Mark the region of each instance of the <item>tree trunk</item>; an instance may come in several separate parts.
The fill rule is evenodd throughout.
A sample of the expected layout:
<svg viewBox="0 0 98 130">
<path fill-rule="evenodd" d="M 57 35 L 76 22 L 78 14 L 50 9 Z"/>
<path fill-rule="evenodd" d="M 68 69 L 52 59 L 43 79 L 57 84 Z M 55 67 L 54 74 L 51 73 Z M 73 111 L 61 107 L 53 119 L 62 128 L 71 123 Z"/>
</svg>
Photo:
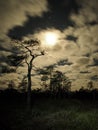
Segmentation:
<svg viewBox="0 0 98 130">
<path fill-rule="evenodd" d="M 32 67 L 30 66 L 28 66 L 28 83 L 27 96 L 27 108 L 30 109 L 31 107 L 31 73 Z"/>
</svg>

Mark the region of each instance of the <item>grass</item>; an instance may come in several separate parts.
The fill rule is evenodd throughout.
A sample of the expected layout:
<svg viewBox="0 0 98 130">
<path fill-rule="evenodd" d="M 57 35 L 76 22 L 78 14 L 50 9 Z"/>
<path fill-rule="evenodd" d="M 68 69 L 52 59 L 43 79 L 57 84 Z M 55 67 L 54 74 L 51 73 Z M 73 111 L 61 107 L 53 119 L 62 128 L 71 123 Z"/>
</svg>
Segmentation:
<svg viewBox="0 0 98 130">
<path fill-rule="evenodd" d="M 21 104 L 16 105 L 14 102 L 14 104 L 10 104 L 6 103 L 1 106 L 0 111 L 0 112 L 2 119 L 0 119 L 3 125 L 1 126 L 3 127 L 10 128 L 10 130 L 98 130 L 98 106 L 97 104 L 98 102 L 81 101 L 77 100 L 73 100 L 57 99 L 59 100 L 53 99 L 41 99 L 35 101 L 32 108 L 31 113 L 28 113 L 26 109 L 25 110 L 25 105 Z"/>
</svg>

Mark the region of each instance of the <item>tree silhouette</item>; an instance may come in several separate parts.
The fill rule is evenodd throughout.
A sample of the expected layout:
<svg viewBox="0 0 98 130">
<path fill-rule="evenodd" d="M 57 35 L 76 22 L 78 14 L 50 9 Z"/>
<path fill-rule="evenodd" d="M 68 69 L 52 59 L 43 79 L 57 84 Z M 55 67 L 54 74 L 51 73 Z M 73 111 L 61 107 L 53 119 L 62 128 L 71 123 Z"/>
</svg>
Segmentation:
<svg viewBox="0 0 98 130">
<path fill-rule="evenodd" d="M 60 71 L 54 71 L 54 65 L 50 65 L 52 66 L 45 67 L 47 68 L 43 70 L 41 68 L 40 73 L 41 75 L 42 73 L 41 82 L 42 80 L 42 85 L 44 85 L 45 90 L 47 88 L 53 93 L 60 93 L 61 91 L 66 92 L 70 91 L 71 87 L 71 82 L 68 77 L 64 76 L 66 75 Z"/>
<path fill-rule="evenodd" d="M 50 65 L 42 69 L 38 69 L 37 72 L 37 73 L 41 75 L 41 86 L 44 86 L 44 89 L 50 89 L 51 80 L 50 79 L 52 78 L 53 68 L 54 70 L 54 65 Z"/>
<path fill-rule="evenodd" d="M 94 89 L 94 86 L 93 81 L 89 81 L 87 85 L 88 90 L 92 92 L 93 100 L 95 100 L 95 97 L 96 89 Z"/>
<path fill-rule="evenodd" d="M 26 78 L 28 77 L 24 76 L 21 82 L 20 82 L 18 87 L 22 92 L 26 92 L 27 90 L 27 82 Z"/>
<path fill-rule="evenodd" d="M 58 71 L 54 71 L 53 75 L 52 75 L 50 87 L 52 91 L 57 91 L 58 92 L 62 90 L 67 92 L 70 91 L 71 87 L 71 82 L 68 77 L 65 76 L 62 72 Z"/>
<path fill-rule="evenodd" d="M 82 87 L 79 89 L 79 93 L 80 92 L 86 91 L 85 90 L 84 86 L 80 86 Z"/>
<path fill-rule="evenodd" d="M 29 109 L 31 105 L 31 85 L 32 87 L 31 76 L 32 68 L 34 67 L 33 63 L 34 59 L 40 56 L 44 55 L 44 51 L 41 50 L 40 46 L 40 42 L 37 40 L 29 39 L 31 40 L 26 40 L 22 41 L 16 40 L 12 41 L 13 43 L 13 45 L 14 43 L 17 51 L 18 49 L 18 53 L 17 53 L 14 55 L 10 55 L 9 58 L 11 59 L 11 63 L 15 66 L 16 66 L 16 68 L 19 66 L 24 64 L 24 62 L 27 66 L 27 77 L 28 81 L 27 90 L 27 105 Z"/>
<path fill-rule="evenodd" d="M 92 81 L 89 81 L 87 84 L 88 91 L 89 89 L 90 91 L 94 89 L 94 86 Z"/>
<path fill-rule="evenodd" d="M 14 89 L 15 88 L 15 84 L 13 80 L 10 80 L 8 84 L 8 89 Z"/>
<path fill-rule="evenodd" d="M 48 79 L 49 79 L 47 75 L 43 75 L 41 78 L 42 83 L 41 84 L 42 87 L 44 87 L 45 91 L 48 87 L 49 89 L 49 84 L 47 83 Z"/>
</svg>

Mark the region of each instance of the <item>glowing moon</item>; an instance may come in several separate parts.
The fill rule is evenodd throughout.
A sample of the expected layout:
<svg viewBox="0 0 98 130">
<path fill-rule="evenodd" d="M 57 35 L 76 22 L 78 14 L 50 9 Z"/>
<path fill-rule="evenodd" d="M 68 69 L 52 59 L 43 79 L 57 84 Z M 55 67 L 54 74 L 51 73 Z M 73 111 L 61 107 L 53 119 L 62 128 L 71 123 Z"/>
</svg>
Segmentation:
<svg viewBox="0 0 98 130">
<path fill-rule="evenodd" d="M 57 42 L 58 38 L 57 34 L 53 32 L 46 32 L 45 37 L 44 35 L 45 44 L 46 46 L 50 46 L 50 47 L 54 46 Z"/>
</svg>

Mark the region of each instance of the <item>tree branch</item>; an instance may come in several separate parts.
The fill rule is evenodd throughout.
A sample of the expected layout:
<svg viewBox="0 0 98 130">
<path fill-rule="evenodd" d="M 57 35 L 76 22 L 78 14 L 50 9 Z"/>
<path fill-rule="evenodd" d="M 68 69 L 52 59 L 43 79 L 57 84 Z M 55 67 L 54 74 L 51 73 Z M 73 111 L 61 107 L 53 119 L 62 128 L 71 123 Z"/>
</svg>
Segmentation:
<svg viewBox="0 0 98 130">
<path fill-rule="evenodd" d="M 25 58 L 25 62 L 28 66 L 29 64 Z"/>
</svg>

